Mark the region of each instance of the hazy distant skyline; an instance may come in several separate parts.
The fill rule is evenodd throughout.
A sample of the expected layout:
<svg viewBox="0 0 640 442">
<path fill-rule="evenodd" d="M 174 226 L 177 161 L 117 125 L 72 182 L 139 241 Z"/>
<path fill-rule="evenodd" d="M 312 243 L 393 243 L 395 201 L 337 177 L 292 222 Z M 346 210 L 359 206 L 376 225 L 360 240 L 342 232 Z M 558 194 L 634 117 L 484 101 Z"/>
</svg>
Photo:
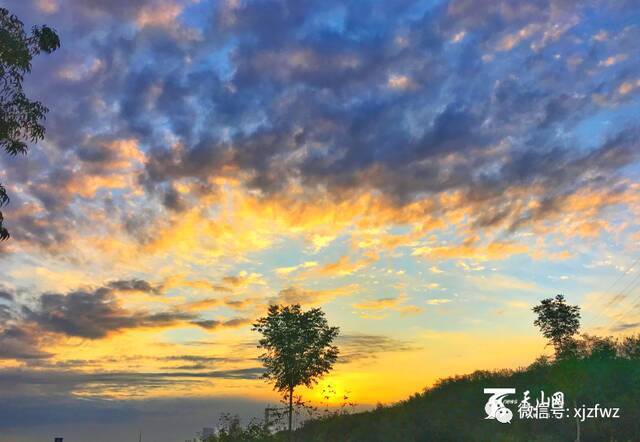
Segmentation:
<svg viewBox="0 0 640 442">
<path fill-rule="evenodd" d="M 633 292 L 609 309 L 603 308 L 632 278 L 610 290 L 611 285 L 639 255 L 640 150 L 638 146 L 640 6 L 634 1 L 387 1 L 9 0 L 5 5 L 28 25 L 46 24 L 57 29 L 63 47 L 51 55 L 38 57 L 25 83 L 26 92 L 49 107 L 46 138 L 23 157 L 2 156 L 2 178 L 13 200 L 4 213 L 12 239 L 0 245 L 3 279 L 0 294 L 0 432 L 19 442 L 36 440 L 63 426 L 79 439 L 99 428 L 95 441 L 153 426 L 158 442 L 185 440 L 227 408 L 249 416 L 278 398 L 262 380 L 251 324 L 272 301 L 323 307 L 331 324 L 341 327 L 342 361 L 311 397 L 329 382 L 361 405 L 400 400 L 445 376 L 476 370 L 526 365 L 547 349 L 533 326 L 532 306 L 541 298 L 564 292 L 569 302 L 581 305 L 586 330 L 601 326 L 633 333 L 639 319 Z"/>
</svg>

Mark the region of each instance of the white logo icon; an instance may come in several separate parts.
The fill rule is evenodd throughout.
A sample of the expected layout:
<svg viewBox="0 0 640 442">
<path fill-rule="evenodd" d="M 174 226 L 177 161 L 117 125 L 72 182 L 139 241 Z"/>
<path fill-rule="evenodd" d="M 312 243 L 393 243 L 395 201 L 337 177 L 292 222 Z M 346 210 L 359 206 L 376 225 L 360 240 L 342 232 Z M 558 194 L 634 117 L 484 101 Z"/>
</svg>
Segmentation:
<svg viewBox="0 0 640 442">
<path fill-rule="evenodd" d="M 504 405 L 503 401 L 504 397 L 510 394 L 515 394 L 516 392 L 515 388 L 485 388 L 483 393 L 492 395 L 488 400 L 485 406 L 485 411 L 487 415 L 486 419 L 495 419 L 501 423 L 510 423 L 513 417 L 512 411 Z"/>
</svg>

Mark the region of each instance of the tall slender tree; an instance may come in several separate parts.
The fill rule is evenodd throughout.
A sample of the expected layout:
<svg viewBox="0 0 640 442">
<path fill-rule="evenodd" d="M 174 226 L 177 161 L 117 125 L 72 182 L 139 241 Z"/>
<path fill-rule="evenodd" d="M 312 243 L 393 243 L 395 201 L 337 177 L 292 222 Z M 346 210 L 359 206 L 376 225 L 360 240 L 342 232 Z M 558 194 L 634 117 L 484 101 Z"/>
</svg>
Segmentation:
<svg viewBox="0 0 640 442">
<path fill-rule="evenodd" d="M 331 370 L 338 357 L 338 348 L 332 344 L 339 333 L 339 327 L 330 327 L 323 312 L 319 307 L 303 312 L 299 304 L 288 306 L 270 305 L 267 316 L 258 319 L 253 325 L 253 330 L 263 334 L 257 346 L 265 351 L 260 357 L 266 369 L 264 377 L 274 384 L 274 388 L 285 395 L 288 402 L 288 428 L 290 439 L 292 432 L 293 398 L 295 388 L 302 385 L 312 387 L 320 378 Z"/>
<path fill-rule="evenodd" d="M 34 143 L 44 138 L 45 129 L 42 123 L 48 110 L 42 103 L 28 99 L 23 91 L 22 83 L 25 75 L 31 71 L 31 59 L 42 52 L 50 53 L 60 47 L 60 39 L 54 30 L 46 26 L 34 26 L 29 35 L 24 29 L 24 24 L 14 15 L 4 8 L 0 8 L 0 147 L 11 155 L 26 154 L 28 149 L 28 142 Z M 4 218 L 0 211 L 0 240 L 5 240 L 9 238 L 9 232 L 3 225 Z M 8 204 L 9 200 L 5 187 L 0 183 L 0 207 Z"/>
</svg>

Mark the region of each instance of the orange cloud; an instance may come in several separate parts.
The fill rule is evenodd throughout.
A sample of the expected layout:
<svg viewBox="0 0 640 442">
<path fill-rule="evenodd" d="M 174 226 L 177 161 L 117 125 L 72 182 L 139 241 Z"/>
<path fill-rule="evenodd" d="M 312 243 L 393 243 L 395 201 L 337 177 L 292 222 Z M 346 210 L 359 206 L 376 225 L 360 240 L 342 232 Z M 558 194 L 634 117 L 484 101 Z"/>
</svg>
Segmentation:
<svg viewBox="0 0 640 442">
<path fill-rule="evenodd" d="M 359 284 L 351 284 L 346 286 L 340 287 L 334 289 L 318 290 L 308 290 L 297 287 L 289 287 L 280 291 L 277 298 L 273 300 L 278 303 L 293 304 L 299 304 L 308 306 L 321 305 L 329 302 L 339 297 L 353 296 L 359 289 Z"/>
<path fill-rule="evenodd" d="M 221 300 L 214 298 L 209 298 L 200 300 L 184 303 L 178 306 L 178 310 L 191 311 L 199 311 L 208 309 L 212 307 L 215 307 L 221 304 Z"/>
<path fill-rule="evenodd" d="M 184 6 L 178 3 L 169 1 L 162 1 L 162 2 L 146 5 L 140 10 L 136 18 L 136 23 L 140 28 L 153 26 L 162 27 L 170 27 L 175 25 L 177 19 L 183 11 Z"/>
<path fill-rule="evenodd" d="M 422 312 L 423 308 L 407 303 L 408 298 L 405 293 L 397 297 L 389 297 L 370 300 L 352 304 L 352 307 L 358 310 L 371 311 L 393 311 L 401 313 L 403 315 L 417 314 Z M 376 315 L 372 316 L 365 313 L 366 314 L 360 316 L 364 318 L 381 319 L 385 316 Z"/>
<path fill-rule="evenodd" d="M 352 274 L 364 268 L 379 258 L 376 256 L 371 256 L 356 260 L 353 260 L 345 254 L 338 259 L 338 261 L 327 264 L 316 270 L 311 271 L 314 275 L 325 276 L 343 276 Z"/>
<path fill-rule="evenodd" d="M 479 261 L 498 260 L 506 259 L 513 255 L 518 254 L 525 253 L 530 249 L 526 245 L 509 242 L 494 242 L 484 245 L 478 245 L 474 240 L 457 245 L 447 246 L 421 247 L 415 248 L 412 253 L 413 256 L 418 256 L 430 259 L 453 259 L 457 258 L 470 259 L 474 259 Z"/>
</svg>

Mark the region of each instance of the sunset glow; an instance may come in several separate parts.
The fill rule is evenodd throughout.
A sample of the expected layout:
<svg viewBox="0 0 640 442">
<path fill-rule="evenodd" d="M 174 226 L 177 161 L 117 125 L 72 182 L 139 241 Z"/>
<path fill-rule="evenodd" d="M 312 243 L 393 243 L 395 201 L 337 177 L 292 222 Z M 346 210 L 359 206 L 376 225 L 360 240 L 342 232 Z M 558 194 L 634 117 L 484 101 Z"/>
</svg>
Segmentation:
<svg viewBox="0 0 640 442">
<path fill-rule="evenodd" d="M 45 23 L 59 31 L 61 49 L 35 59 L 24 90 L 49 108 L 45 140 L 31 146 L 27 156 L 2 155 L 2 180 L 12 200 L 3 211 L 11 239 L 0 244 L 3 276 L 0 289 L 0 393 L 16 406 L 3 405 L 0 428 L 12 442 L 36 441 L 60 427 L 91 435 L 91 423 L 109 420 L 117 435 L 135 434 L 142 427 L 153 441 L 185 440 L 228 409 L 251 417 L 281 398 L 263 379 L 252 324 L 273 302 L 323 308 L 331 324 L 340 327 L 340 357 L 333 372 L 313 390 L 299 390 L 307 400 L 321 401 L 323 387 L 334 386 L 333 406 L 346 394 L 362 408 L 403 400 L 441 378 L 477 370 L 525 366 L 551 350 L 533 325 L 532 305 L 559 292 L 582 308 L 584 329 L 608 335 L 638 331 L 640 316 L 633 276 L 640 240 L 640 149 L 638 145 L 640 8 L 635 2 L 491 1 L 390 1 L 142 0 L 138 1 L 10 0 L 6 7 L 29 26 Z M 43 410 L 58 406 L 64 411 L 47 421 Z"/>
</svg>

